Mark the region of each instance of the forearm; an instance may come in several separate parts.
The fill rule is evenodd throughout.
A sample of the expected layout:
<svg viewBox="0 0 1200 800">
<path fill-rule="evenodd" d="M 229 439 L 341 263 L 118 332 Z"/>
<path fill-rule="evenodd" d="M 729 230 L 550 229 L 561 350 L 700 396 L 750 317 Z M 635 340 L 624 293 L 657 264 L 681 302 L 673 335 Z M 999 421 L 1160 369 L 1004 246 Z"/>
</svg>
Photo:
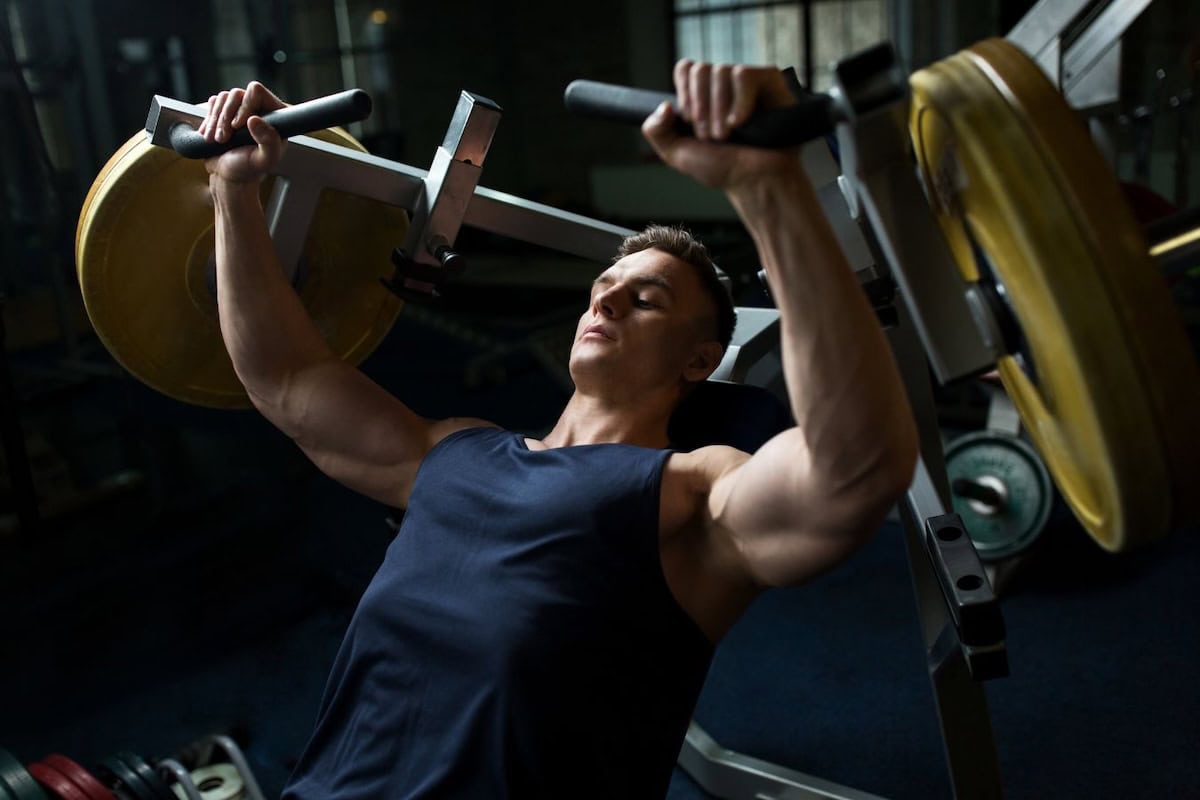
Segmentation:
<svg viewBox="0 0 1200 800">
<path fill-rule="evenodd" d="M 781 315 L 782 358 L 791 408 L 807 452 L 805 460 L 813 473 L 835 486 L 854 487 L 880 478 L 886 483 L 893 479 L 908 480 L 916 438 L 907 396 L 882 330 L 804 174 L 798 170 L 730 192 L 730 197 L 754 239 Z"/>
<path fill-rule="evenodd" d="M 214 177 L 210 183 L 215 209 L 217 288 L 220 328 L 237 374 L 254 402 L 264 413 L 281 407 L 291 379 L 306 368 L 335 357 L 304 308 L 298 296 L 283 273 L 266 226 L 256 183 L 237 183 Z"/>
</svg>

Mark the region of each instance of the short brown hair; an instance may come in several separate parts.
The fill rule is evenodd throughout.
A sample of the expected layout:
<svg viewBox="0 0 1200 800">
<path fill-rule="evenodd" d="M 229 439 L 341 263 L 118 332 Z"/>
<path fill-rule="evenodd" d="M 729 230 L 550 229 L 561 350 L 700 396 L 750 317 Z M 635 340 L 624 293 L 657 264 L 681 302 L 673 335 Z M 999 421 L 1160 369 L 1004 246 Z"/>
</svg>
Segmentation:
<svg viewBox="0 0 1200 800">
<path fill-rule="evenodd" d="M 688 230 L 678 226 L 650 225 L 643 230 L 625 238 L 618 249 L 614 262 L 626 256 L 652 248 L 665 252 L 691 265 L 714 305 L 717 341 L 725 348 L 729 347 L 736 322 L 736 313 L 731 295 L 721 280 L 705 245 L 695 238 Z"/>
</svg>

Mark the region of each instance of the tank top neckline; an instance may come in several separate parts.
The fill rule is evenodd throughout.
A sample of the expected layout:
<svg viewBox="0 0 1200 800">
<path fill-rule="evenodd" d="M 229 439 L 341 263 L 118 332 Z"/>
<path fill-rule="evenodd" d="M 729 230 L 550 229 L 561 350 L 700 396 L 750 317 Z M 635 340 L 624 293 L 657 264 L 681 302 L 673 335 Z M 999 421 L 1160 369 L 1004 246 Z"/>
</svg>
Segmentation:
<svg viewBox="0 0 1200 800">
<path fill-rule="evenodd" d="M 582 443 L 571 445 L 553 447 L 531 448 L 528 443 L 531 438 L 522 432 L 508 432 L 514 437 L 521 448 L 530 453 L 564 451 L 580 448 L 593 447 L 626 447 L 657 452 L 670 451 L 671 447 L 656 448 L 622 442 L 598 442 Z"/>
</svg>

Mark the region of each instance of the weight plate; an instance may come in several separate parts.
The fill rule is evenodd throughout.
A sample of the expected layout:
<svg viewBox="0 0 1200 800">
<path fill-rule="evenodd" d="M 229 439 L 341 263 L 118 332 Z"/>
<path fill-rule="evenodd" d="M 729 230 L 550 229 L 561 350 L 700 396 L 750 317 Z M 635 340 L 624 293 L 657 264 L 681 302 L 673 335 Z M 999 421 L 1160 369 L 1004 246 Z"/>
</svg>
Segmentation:
<svg viewBox="0 0 1200 800">
<path fill-rule="evenodd" d="M 39 762 L 28 765 L 27 769 L 32 777 L 48 791 L 52 796 L 61 800 L 91 800 L 88 794 L 76 785 L 66 776 L 49 765 Z"/>
<path fill-rule="evenodd" d="M 17 759 L 4 749 L 0 747 L 0 788 L 15 800 L 49 800 L 37 782 Z"/>
<path fill-rule="evenodd" d="M 121 752 L 117 755 L 127 766 L 131 768 L 148 788 L 153 796 L 159 800 L 174 800 L 175 796 L 168 786 L 146 761 L 136 754 L 129 752 Z"/>
<path fill-rule="evenodd" d="M 990 431 L 981 431 L 958 438 L 948 445 L 945 452 L 946 467 L 951 488 L 954 511 L 960 516 L 981 559 L 985 561 L 997 561 L 1017 555 L 1030 547 L 1045 527 L 1051 511 L 1052 487 L 1049 475 L 1037 454 L 1026 442 L 1012 435 Z M 971 491 L 960 488 L 961 483 L 971 487 L 981 487 L 987 498 L 971 496 Z"/>
<path fill-rule="evenodd" d="M 69 778 L 93 800 L 116 800 L 115 795 L 87 770 L 79 764 L 71 759 L 59 754 L 52 754 L 44 757 L 41 761 Z"/>
<path fill-rule="evenodd" d="M 16 799 L 16 788 L 10 788 L 9 779 L 16 773 L 16 769 L 20 767 L 20 763 L 1 747 L 0 750 L 0 797 L 4 800 Z"/>
<path fill-rule="evenodd" d="M 243 800 L 246 794 L 244 781 L 236 766 L 228 763 L 219 763 L 196 769 L 190 773 L 190 777 L 199 790 L 203 800 Z M 183 787 L 175 786 L 175 794 L 180 800 L 184 800 Z"/>
<path fill-rule="evenodd" d="M 99 767 L 101 774 L 109 779 L 113 791 L 119 795 L 127 795 L 133 800 L 158 800 L 132 769 L 117 757 L 108 757 L 101 760 Z"/>
<path fill-rule="evenodd" d="M 101 341 L 129 372 L 155 389 L 182 400 L 215 407 L 244 407 L 250 404 L 234 372 L 220 334 L 210 265 L 214 247 L 213 213 L 204 163 L 182 158 L 171 150 L 151 145 L 145 132 L 140 132 L 125 143 L 103 167 L 86 197 L 76 231 L 77 274 L 88 315 Z M 356 364 L 369 355 L 391 328 L 403 304 L 378 279 L 392 276 L 391 251 L 403 241 L 408 219 L 403 209 L 334 190 L 323 191 L 311 221 L 297 273 L 298 292 L 325 339 L 340 357 Z M 339 128 L 316 133 L 316 138 L 362 151 L 361 144 Z M 275 181 L 268 179 L 262 189 L 264 204 Z"/>
<path fill-rule="evenodd" d="M 1199 493 L 1189 490 L 1200 475 L 1200 426 L 1195 423 L 1195 399 L 1200 396 L 1200 377 L 1184 331 L 1117 184 L 1080 120 L 1026 55 L 1004 40 L 988 40 L 912 75 L 911 129 L 915 151 L 930 199 L 963 276 L 969 281 L 993 278 L 1021 331 L 1020 351 L 999 359 L 1000 378 L 1063 496 L 1085 528 L 1106 550 L 1117 551 L 1152 541 L 1197 514 Z"/>
</svg>

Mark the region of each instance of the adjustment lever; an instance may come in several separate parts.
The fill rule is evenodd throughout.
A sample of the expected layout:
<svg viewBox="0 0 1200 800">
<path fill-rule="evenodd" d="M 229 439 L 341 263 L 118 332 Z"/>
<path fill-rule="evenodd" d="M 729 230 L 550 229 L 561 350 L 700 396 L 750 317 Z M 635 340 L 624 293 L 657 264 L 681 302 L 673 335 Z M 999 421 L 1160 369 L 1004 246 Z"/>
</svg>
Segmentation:
<svg viewBox="0 0 1200 800">
<path fill-rule="evenodd" d="M 395 271 L 393 277 L 379 279 L 384 286 L 405 301 L 427 302 L 441 298 L 440 289 L 447 278 L 461 274 L 466 268 L 465 258 L 451 248 L 444 238 L 437 236 L 430 241 L 429 249 L 442 266 L 433 266 L 416 261 L 403 248 L 396 248 L 391 255 Z"/>
</svg>

